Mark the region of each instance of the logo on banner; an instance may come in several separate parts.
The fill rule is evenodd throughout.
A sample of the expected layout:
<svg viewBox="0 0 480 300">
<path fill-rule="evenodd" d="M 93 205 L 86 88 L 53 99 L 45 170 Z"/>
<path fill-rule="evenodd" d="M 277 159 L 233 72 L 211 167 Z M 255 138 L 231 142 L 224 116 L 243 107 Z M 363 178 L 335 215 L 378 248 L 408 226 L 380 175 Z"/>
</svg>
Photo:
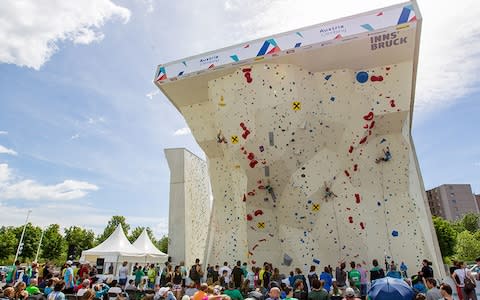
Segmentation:
<svg viewBox="0 0 480 300">
<path fill-rule="evenodd" d="M 219 56 L 217 55 L 213 55 L 208 57 L 202 58 L 201 57 L 200 62 L 199 60 L 200 65 L 204 65 L 208 64 L 210 66 L 215 63 L 219 62 Z"/>
<path fill-rule="evenodd" d="M 380 49 L 388 48 L 400 45 L 408 43 L 407 42 L 407 37 L 405 36 L 403 37 L 399 36 L 399 32 L 397 30 L 396 32 L 386 33 L 370 37 L 370 41 L 371 49 L 372 51 Z"/>
<path fill-rule="evenodd" d="M 337 36 L 339 34 L 344 34 L 346 33 L 346 29 L 345 25 L 341 24 L 340 25 L 336 25 L 327 27 L 320 28 L 320 30 L 319 32 L 321 37 L 333 36 Z"/>
</svg>

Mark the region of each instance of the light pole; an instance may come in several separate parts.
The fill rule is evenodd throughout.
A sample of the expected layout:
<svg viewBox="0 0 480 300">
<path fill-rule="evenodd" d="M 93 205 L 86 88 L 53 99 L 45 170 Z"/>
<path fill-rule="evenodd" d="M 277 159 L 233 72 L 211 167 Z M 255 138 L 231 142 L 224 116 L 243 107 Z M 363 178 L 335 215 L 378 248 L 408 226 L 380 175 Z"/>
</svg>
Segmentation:
<svg viewBox="0 0 480 300">
<path fill-rule="evenodd" d="M 16 261 L 17 261 L 19 253 L 21 248 L 23 249 L 23 240 L 26 228 L 26 227 L 28 223 L 29 216 L 31 212 L 31 210 L 28 210 L 27 215 L 24 226 L 21 236 L 19 244 L 17 248 L 17 251 L 15 256 L 14 263 L 14 265 Z"/>
<path fill-rule="evenodd" d="M 41 236 L 37 250 L 35 258 L 35 260 L 33 261 L 38 262 L 38 257 L 40 249 L 43 239 L 44 233 L 45 233 L 45 229 L 42 229 L 42 233 Z"/>
</svg>

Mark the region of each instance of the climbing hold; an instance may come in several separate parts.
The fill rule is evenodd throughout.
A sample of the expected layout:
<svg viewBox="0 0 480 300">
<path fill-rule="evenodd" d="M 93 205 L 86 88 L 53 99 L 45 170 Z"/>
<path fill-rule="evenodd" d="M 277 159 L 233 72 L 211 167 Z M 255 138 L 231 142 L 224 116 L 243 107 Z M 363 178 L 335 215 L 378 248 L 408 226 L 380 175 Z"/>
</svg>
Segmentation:
<svg viewBox="0 0 480 300">
<path fill-rule="evenodd" d="M 266 228 L 265 227 L 265 223 L 263 222 L 258 222 L 257 227 L 257 228 L 262 229 Z"/>
<path fill-rule="evenodd" d="M 293 260 L 288 254 L 284 254 L 283 259 L 283 265 L 288 266 L 290 266 Z"/>
<path fill-rule="evenodd" d="M 274 144 L 274 136 L 273 132 L 269 132 L 269 142 L 270 146 L 273 146 Z"/>
<path fill-rule="evenodd" d="M 330 101 L 334 102 L 335 101 L 335 97 L 332 96 L 330 99 Z"/>
<path fill-rule="evenodd" d="M 369 113 L 363 116 L 363 119 L 367 121 L 369 121 L 373 120 L 374 116 L 374 113 L 370 111 Z"/>
<path fill-rule="evenodd" d="M 225 106 L 224 98 L 223 94 L 220 98 L 220 103 L 219 101 L 218 105 L 223 107 L 224 106 Z"/>
<path fill-rule="evenodd" d="M 242 133 L 242 138 L 245 139 L 247 138 L 250 133 L 250 132 L 248 129 L 246 130 Z"/>
<path fill-rule="evenodd" d="M 254 213 L 255 216 L 263 215 L 263 211 L 261 210 L 256 210 Z"/>
<path fill-rule="evenodd" d="M 356 80 L 360 83 L 364 83 L 368 81 L 368 77 L 369 77 L 368 73 L 364 71 L 360 71 L 362 72 L 358 72 L 356 76 Z"/>
<path fill-rule="evenodd" d="M 365 224 L 362 222 L 360 222 L 360 225 L 361 229 L 365 229 Z"/>
<path fill-rule="evenodd" d="M 385 138 L 382 138 L 381 142 L 380 140 L 380 144 L 384 143 L 385 141 L 386 143 L 386 139 Z"/>
<path fill-rule="evenodd" d="M 354 146 L 350 146 L 348 152 L 351 153 L 352 153 L 354 148 L 352 147 Z"/>
<path fill-rule="evenodd" d="M 346 170 L 344 172 L 347 177 L 350 177 L 350 173 Z"/>
<path fill-rule="evenodd" d="M 246 217 L 248 222 L 249 221 L 250 221 L 254 218 L 249 214 L 248 213 Z"/>
<path fill-rule="evenodd" d="M 375 123 L 375 121 L 372 121 L 370 124 L 369 129 L 372 129 L 374 127 Z"/>
<path fill-rule="evenodd" d="M 244 193 L 243 198 L 243 202 L 246 202 L 246 195 Z"/>
<path fill-rule="evenodd" d="M 255 157 L 254 153 L 250 152 L 247 157 L 249 160 L 253 160 Z"/>
<path fill-rule="evenodd" d="M 399 232 L 395 230 L 393 230 L 391 234 L 392 234 L 393 237 L 398 237 L 399 236 Z"/>
<path fill-rule="evenodd" d="M 320 204 L 316 203 L 315 203 L 313 204 L 312 205 L 312 211 L 319 211 L 320 209 Z"/>
<path fill-rule="evenodd" d="M 367 136 L 364 137 L 360 140 L 359 144 L 364 144 L 367 140 Z"/>
<path fill-rule="evenodd" d="M 237 144 L 239 140 L 238 141 L 238 136 L 234 135 L 235 136 L 231 136 L 231 140 L 232 144 Z"/>
<path fill-rule="evenodd" d="M 383 81 L 383 76 L 372 76 L 371 79 L 372 82 L 378 82 L 376 81 L 380 82 Z"/>
<path fill-rule="evenodd" d="M 254 168 L 258 162 L 258 161 L 254 159 L 250 161 L 249 166 L 252 168 Z"/>
<path fill-rule="evenodd" d="M 269 167 L 267 166 L 264 167 L 265 177 L 269 177 Z"/>
<path fill-rule="evenodd" d="M 324 79 L 328 81 L 331 77 L 333 75 L 330 74 L 328 75 L 327 75 L 323 78 L 326 78 Z"/>
<path fill-rule="evenodd" d="M 390 106 L 393 107 L 391 108 L 396 107 L 395 100 L 390 100 Z"/>
<path fill-rule="evenodd" d="M 355 164 L 354 167 L 354 171 L 357 171 L 358 169 L 358 164 Z"/>
<path fill-rule="evenodd" d="M 368 129 L 369 127 L 368 123 L 367 125 L 366 123 L 363 127 L 364 129 Z"/>
<path fill-rule="evenodd" d="M 315 258 L 311 261 L 313 261 L 313 263 L 318 264 L 320 264 L 320 260 Z"/>
<path fill-rule="evenodd" d="M 292 102 L 292 109 L 295 111 L 301 110 L 301 103 L 297 101 L 293 101 L 295 102 Z"/>
<path fill-rule="evenodd" d="M 260 147 L 259 145 L 259 150 L 260 152 L 264 152 L 264 147 L 262 144 Z"/>
<path fill-rule="evenodd" d="M 348 217 L 349 223 L 353 223 L 353 217 L 351 216 Z"/>
<path fill-rule="evenodd" d="M 359 194 L 357 192 L 355 195 L 356 202 L 357 204 L 360 203 L 361 199 Z"/>
</svg>

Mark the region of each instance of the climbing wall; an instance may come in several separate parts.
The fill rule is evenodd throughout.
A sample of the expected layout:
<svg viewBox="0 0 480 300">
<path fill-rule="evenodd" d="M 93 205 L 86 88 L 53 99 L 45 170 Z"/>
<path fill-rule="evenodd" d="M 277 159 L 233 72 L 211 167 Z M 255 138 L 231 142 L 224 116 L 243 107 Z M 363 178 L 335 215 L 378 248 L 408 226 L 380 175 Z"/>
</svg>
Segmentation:
<svg viewBox="0 0 480 300">
<path fill-rule="evenodd" d="M 429 223 L 410 137 L 411 98 L 413 62 L 405 62 L 360 70 L 342 69 L 314 72 L 289 64 L 257 64 L 236 69 L 233 73 L 208 81 L 208 101 L 179 107 L 199 144 L 209 159 L 209 171 L 214 199 L 209 264 L 240 259 L 259 265 L 268 260 L 288 271 L 293 266 L 305 267 L 312 264 L 333 265 L 342 260 L 354 260 L 370 265 L 372 258 L 404 261 L 415 270 L 423 258 L 436 260 Z M 391 158 L 384 154 L 389 151 Z"/>
<path fill-rule="evenodd" d="M 187 265 L 193 265 L 197 257 L 203 260 L 206 254 L 205 250 L 207 246 L 207 239 L 210 217 L 210 184 L 208 174 L 207 163 L 187 150 L 182 148 L 164 150 L 169 164 L 171 174 L 170 179 L 169 235 L 169 247 L 168 252 L 172 257 L 173 261 L 177 263 L 184 261 Z"/>
</svg>

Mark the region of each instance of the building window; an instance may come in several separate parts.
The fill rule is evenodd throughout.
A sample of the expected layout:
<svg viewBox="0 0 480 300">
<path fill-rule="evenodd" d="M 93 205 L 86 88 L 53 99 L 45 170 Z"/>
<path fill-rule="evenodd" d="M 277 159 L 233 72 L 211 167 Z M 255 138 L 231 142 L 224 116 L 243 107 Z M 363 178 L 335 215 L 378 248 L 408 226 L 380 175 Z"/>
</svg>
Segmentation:
<svg viewBox="0 0 480 300">
<path fill-rule="evenodd" d="M 451 192 L 450 195 L 452 197 L 456 194 L 453 192 Z"/>
<path fill-rule="evenodd" d="M 453 204 L 454 203 L 457 203 L 456 199 L 452 199 Z"/>
</svg>

